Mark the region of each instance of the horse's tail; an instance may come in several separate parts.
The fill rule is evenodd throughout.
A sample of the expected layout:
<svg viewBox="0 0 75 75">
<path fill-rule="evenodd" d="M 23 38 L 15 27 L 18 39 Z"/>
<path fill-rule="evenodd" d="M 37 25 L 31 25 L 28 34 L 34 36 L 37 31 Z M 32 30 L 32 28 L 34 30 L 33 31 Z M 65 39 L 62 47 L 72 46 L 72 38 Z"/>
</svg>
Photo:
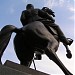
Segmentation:
<svg viewBox="0 0 75 75">
<path fill-rule="evenodd" d="M 9 42 L 12 34 L 16 28 L 15 26 L 11 25 L 7 25 L 3 27 L 0 32 L 0 58 L 2 57 L 3 53 Z M 1 60 L 2 59 L 0 59 L 0 60 Z"/>
</svg>

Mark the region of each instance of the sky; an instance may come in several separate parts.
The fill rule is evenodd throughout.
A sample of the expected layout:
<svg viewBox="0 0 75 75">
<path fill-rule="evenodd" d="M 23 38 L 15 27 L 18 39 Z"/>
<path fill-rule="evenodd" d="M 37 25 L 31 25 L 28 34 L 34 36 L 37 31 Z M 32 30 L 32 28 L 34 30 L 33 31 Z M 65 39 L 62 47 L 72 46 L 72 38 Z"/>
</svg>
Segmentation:
<svg viewBox="0 0 75 75">
<path fill-rule="evenodd" d="M 74 26 L 75 14 L 74 16 L 75 12 L 75 8 L 74 6 L 75 0 L 0 0 L 0 29 L 6 25 L 11 24 L 19 28 L 23 26 L 22 25 L 20 21 L 21 12 L 24 10 L 25 10 L 25 6 L 29 3 L 33 4 L 35 7 L 36 8 L 40 8 L 40 9 L 45 6 L 46 6 L 52 9 L 55 13 L 56 17 L 53 19 L 55 19 L 55 23 L 58 24 L 64 33 L 66 37 L 72 38 L 74 41 L 75 37 L 74 39 L 75 32 L 74 34 L 75 31 L 74 30 L 75 27 Z M 46 55 L 43 55 L 42 58 L 42 60 L 38 61 L 37 59 L 35 62 L 37 70 L 53 75 L 63 75 L 63 73 L 60 69 L 55 63 L 50 60 L 49 59 Z M 64 50 L 66 50 L 62 43 L 61 42 L 58 50 L 57 53 L 58 56 L 66 67 L 68 68 L 68 70 L 74 74 L 75 74 L 74 69 L 75 69 L 75 65 L 74 62 L 75 62 L 74 58 L 75 54 L 74 47 L 74 43 L 70 46 L 69 47 L 70 51 L 71 49 L 72 55 L 73 53 L 72 59 L 67 59 L 66 55 L 66 51 Z M 13 41 L 15 34 L 16 33 L 13 33 L 10 41 L 3 55 L 2 59 L 2 63 L 3 63 L 7 60 L 10 60 L 14 62 L 19 63 L 19 61 L 15 53 L 13 45 Z M 34 68 L 33 63 L 32 62 L 31 68 L 35 69 Z"/>
</svg>

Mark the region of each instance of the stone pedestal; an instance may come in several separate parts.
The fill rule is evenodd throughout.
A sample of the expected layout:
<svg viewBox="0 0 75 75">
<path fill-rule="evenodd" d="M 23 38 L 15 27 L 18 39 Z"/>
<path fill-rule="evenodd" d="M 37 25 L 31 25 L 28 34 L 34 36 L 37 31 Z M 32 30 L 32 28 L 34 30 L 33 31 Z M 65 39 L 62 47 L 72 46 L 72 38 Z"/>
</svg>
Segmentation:
<svg viewBox="0 0 75 75">
<path fill-rule="evenodd" d="M 29 68 L 24 66 L 13 62 L 7 60 L 4 64 L 5 65 L 0 65 L 0 75 L 50 75 L 45 73 Z"/>
<path fill-rule="evenodd" d="M 20 71 L 13 69 L 3 65 L 0 65 L 0 75 L 31 75 L 29 74 L 28 74 L 24 72 L 24 73 Z"/>
</svg>

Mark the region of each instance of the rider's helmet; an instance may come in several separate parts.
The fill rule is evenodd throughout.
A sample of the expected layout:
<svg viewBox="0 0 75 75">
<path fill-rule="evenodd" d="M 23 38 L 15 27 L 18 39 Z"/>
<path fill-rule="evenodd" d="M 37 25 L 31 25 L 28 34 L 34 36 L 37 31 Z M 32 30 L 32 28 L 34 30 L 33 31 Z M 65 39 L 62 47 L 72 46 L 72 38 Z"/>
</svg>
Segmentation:
<svg viewBox="0 0 75 75">
<path fill-rule="evenodd" d="M 34 6 L 31 4 L 27 4 L 26 9 L 28 9 L 33 8 L 34 10 Z"/>
</svg>

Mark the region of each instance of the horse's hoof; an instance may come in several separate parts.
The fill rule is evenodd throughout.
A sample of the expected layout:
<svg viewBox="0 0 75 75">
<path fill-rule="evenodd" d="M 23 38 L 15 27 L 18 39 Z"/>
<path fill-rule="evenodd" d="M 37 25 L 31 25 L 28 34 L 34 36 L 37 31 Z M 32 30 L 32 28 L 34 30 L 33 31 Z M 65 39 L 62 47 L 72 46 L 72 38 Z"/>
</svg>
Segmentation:
<svg viewBox="0 0 75 75">
<path fill-rule="evenodd" d="M 71 59 L 72 58 L 72 54 L 71 53 L 67 53 L 69 54 L 66 54 L 67 58 Z"/>
</svg>

